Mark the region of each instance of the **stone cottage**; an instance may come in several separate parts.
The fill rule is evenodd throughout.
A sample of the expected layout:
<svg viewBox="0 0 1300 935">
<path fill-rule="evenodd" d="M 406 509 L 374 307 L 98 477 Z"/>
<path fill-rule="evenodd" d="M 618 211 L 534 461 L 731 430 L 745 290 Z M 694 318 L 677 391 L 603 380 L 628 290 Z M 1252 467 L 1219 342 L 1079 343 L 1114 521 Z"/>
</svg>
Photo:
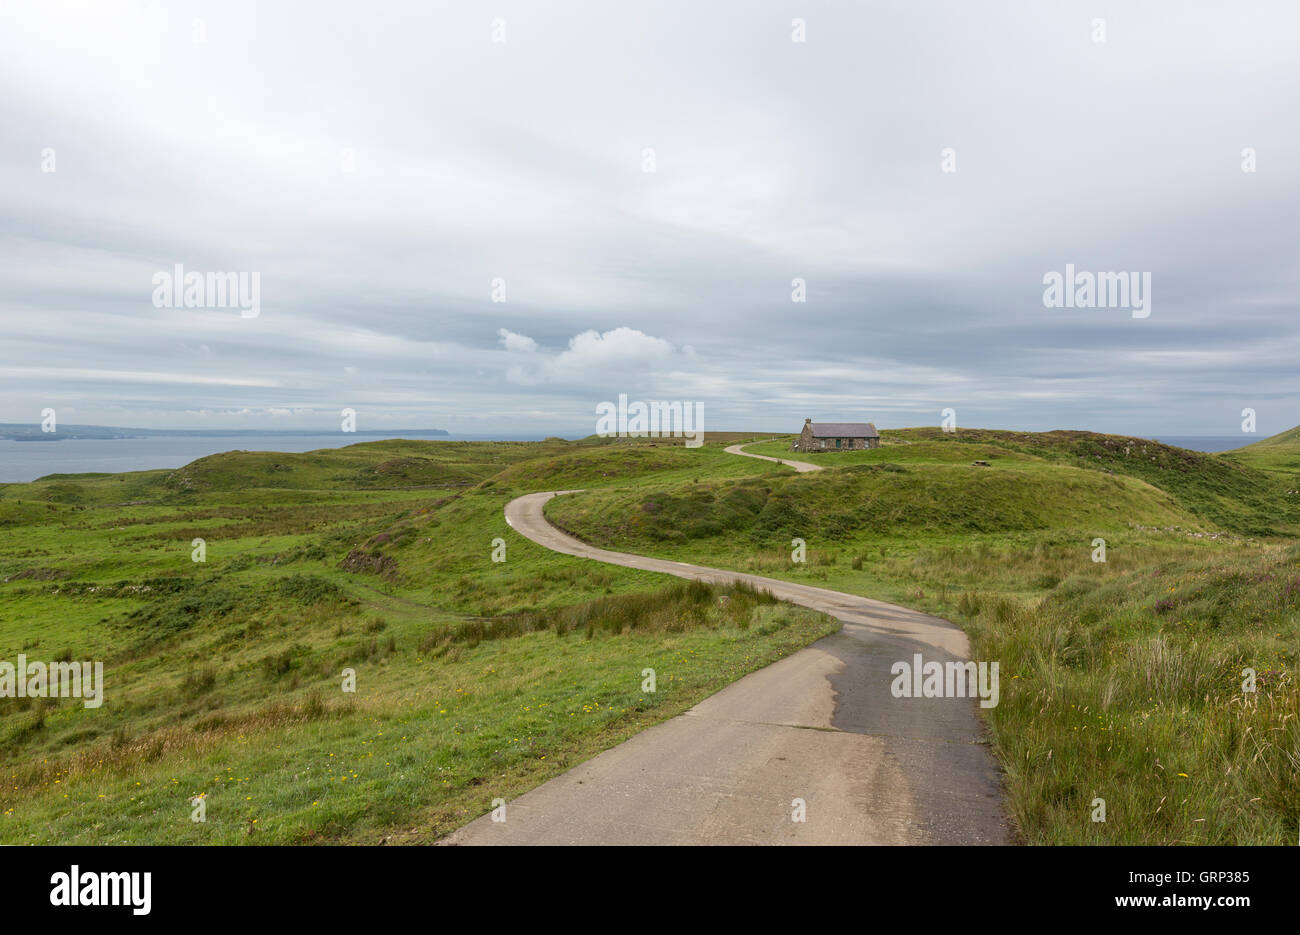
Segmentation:
<svg viewBox="0 0 1300 935">
<path fill-rule="evenodd" d="M 815 423 L 808 417 L 799 438 L 791 449 L 804 452 L 868 449 L 880 447 L 880 436 L 872 423 Z"/>
</svg>

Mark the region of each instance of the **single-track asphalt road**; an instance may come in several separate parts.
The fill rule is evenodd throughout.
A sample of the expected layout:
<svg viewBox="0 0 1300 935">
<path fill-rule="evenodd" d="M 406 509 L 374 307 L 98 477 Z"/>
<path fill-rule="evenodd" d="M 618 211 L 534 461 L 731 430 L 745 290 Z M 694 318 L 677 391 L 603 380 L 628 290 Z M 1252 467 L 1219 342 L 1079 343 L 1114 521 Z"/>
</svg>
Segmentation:
<svg viewBox="0 0 1300 935">
<path fill-rule="evenodd" d="M 724 451 L 728 453 L 773 462 L 791 467 L 797 472 L 804 473 L 823 470 L 821 466 L 805 462 L 782 459 L 750 453 L 743 450 L 744 445 L 739 444 L 725 447 Z"/>
<path fill-rule="evenodd" d="M 1007 844 L 1011 839 L 1001 802 L 1000 775 L 984 741 L 975 701 L 968 698 L 894 698 L 890 666 L 920 653 L 925 662 L 966 659 L 966 636 L 949 622 L 908 609 L 850 594 L 753 575 L 596 548 L 553 527 L 543 515 L 544 503 L 561 492 L 527 494 L 506 504 L 505 518 L 516 532 L 552 550 L 593 560 L 715 583 L 742 581 L 784 600 L 838 617 L 841 631 L 743 678 L 676 717 L 648 729 L 508 803 L 505 822 L 483 816 L 443 839 L 446 844 L 654 845 L 695 844 Z M 805 821 L 795 821 L 796 800 L 803 800 Z M 629 659 L 629 678 L 640 678 L 640 665 Z"/>
</svg>

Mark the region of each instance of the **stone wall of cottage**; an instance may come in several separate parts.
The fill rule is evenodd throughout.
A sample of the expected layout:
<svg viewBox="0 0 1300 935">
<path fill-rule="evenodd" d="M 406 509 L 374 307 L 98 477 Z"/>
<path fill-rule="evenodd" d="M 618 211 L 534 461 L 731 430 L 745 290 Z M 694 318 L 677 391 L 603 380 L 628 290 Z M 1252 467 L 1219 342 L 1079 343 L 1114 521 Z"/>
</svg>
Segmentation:
<svg viewBox="0 0 1300 935">
<path fill-rule="evenodd" d="M 799 439 L 795 446 L 795 450 L 805 452 L 859 450 L 863 450 L 867 448 L 877 448 L 881 445 L 879 438 L 866 439 L 862 438 L 842 439 L 842 446 L 838 449 L 834 448 L 835 438 L 825 439 L 828 447 L 822 448 L 819 439 L 814 438 L 810 424 L 806 422 Z"/>
</svg>

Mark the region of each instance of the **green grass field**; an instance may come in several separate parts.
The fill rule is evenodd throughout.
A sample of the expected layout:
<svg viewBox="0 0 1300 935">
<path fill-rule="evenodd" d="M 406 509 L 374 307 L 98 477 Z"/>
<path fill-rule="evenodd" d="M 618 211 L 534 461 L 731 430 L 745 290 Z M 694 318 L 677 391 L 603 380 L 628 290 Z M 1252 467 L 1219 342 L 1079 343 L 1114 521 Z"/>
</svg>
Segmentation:
<svg viewBox="0 0 1300 935">
<path fill-rule="evenodd" d="M 839 588 L 943 614 L 968 629 L 975 659 L 1001 660 L 1002 702 L 986 716 L 1020 837 L 1028 843 L 1294 843 L 1300 818 L 1300 694 L 1295 677 L 1300 615 L 1300 442 L 1292 437 L 1217 456 L 1112 435 L 910 429 L 887 432 L 880 450 L 799 456 L 830 468 L 814 475 L 722 452 L 722 445 L 752 439 L 751 452 L 788 457 L 789 439 L 719 432 L 700 449 L 654 440 L 511 443 L 380 441 L 304 454 L 229 452 L 172 471 L 58 476 L 0 487 L 0 660 L 103 660 L 106 702 L 90 709 L 75 699 L 0 698 L 0 843 L 426 843 L 508 799 L 837 628 L 833 620 L 744 590 L 719 590 L 555 554 L 517 535 L 503 522 L 503 504 L 527 491 L 585 488 L 547 504 L 553 522 L 598 545 Z M 1095 797 L 1107 799 L 1107 822 L 1089 820 Z M 1257 692 L 1240 691 L 1245 667 L 1258 671 Z M 792 539 L 806 541 L 807 562 L 791 562 Z M 656 670 L 657 692 L 641 691 L 645 668 Z M 1106 541 L 1106 562 L 1092 561 L 1096 538 Z M 344 692 L 344 669 L 354 670 L 356 692 Z M 200 795 L 207 821 L 190 821 Z M 192 560 L 201 538 L 207 561 Z"/>
<path fill-rule="evenodd" d="M 200 843 L 427 842 L 531 787 L 836 628 L 831 619 L 737 591 L 726 595 L 551 553 L 508 530 L 501 509 L 512 496 L 536 488 L 529 465 L 589 486 L 646 473 L 673 478 L 696 469 L 744 474 L 745 464 L 712 448 L 701 461 L 685 449 L 558 444 L 382 442 L 300 455 L 240 452 L 205 458 L 175 472 L 53 477 L 0 489 L 0 660 L 103 660 L 106 703 L 94 710 L 73 699 L 0 698 L 0 840 L 4 843 Z M 656 670 L 656 692 L 641 691 L 645 668 Z M 204 796 L 205 822 L 190 821 L 197 796 Z M 355 670 L 356 692 L 343 692 L 343 669 Z M 206 562 L 193 562 L 194 539 L 205 539 Z M 505 562 L 491 561 L 496 538 L 505 540 Z"/>
</svg>

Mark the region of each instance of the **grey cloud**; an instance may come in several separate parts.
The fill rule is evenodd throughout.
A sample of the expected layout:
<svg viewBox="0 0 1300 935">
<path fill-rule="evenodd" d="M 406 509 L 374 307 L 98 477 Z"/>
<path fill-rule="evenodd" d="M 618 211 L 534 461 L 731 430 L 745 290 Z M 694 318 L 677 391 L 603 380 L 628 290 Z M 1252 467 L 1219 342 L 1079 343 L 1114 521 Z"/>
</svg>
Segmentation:
<svg viewBox="0 0 1300 935">
<path fill-rule="evenodd" d="M 1300 13 L 1292 4 L 1167 3 L 892 3 L 808 7 L 738 1 L 718 4 L 394 5 L 229 3 L 202 11 L 208 42 L 193 44 L 191 9 L 110 10 L 52 3 L 12 8 L 0 49 L 0 313 L 0 420 L 28 421 L 54 401 L 84 422 L 186 426 L 203 419 L 303 427 L 334 424 L 341 400 L 368 413 L 372 425 L 511 432 L 590 432 L 596 402 L 616 395 L 703 400 L 713 428 L 779 429 L 818 418 L 871 418 L 883 426 L 937 422 L 940 407 L 958 407 L 963 424 L 1189 434 L 1234 432 L 1240 407 L 1257 401 L 1263 431 L 1300 423 L 1295 367 L 1300 130 L 1290 118 L 1300 80 L 1294 44 Z M 1155 284 L 1153 317 L 1138 322 L 1119 309 L 1044 309 L 1041 276 L 1070 262 L 1088 270 L 1151 270 Z M 259 271 L 264 313 L 252 322 L 220 309 L 154 309 L 148 277 L 181 261 L 189 269 Z M 588 334 L 642 335 L 618 354 L 582 343 Z M 1107 16 L 1108 42 L 1089 41 L 1092 17 Z M 807 44 L 789 41 L 793 15 L 808 20 Z M 1240 172 L 1240 151 L 1257 148 L 1259 172 Z M 58 172 L 40 172 L 41 149 L 56 149 Z M 942 148 L 956 149 L 957 173 L 939 171 Z M 789 301 L 793 278 L 807 280 L 808 302 Z M 495 16 L 507 20 L 507 43 L 489 41 Z M 495 277 L 506 280 L 507 302 L 490 300 Z M 640 171 L 644 148 L 655 149 L 656 173 Z M 341 150 L 355 150 L 356 172 L 341 172 Z M 536 343 L 502 347 L 501 329 Z"/>
</svg>

